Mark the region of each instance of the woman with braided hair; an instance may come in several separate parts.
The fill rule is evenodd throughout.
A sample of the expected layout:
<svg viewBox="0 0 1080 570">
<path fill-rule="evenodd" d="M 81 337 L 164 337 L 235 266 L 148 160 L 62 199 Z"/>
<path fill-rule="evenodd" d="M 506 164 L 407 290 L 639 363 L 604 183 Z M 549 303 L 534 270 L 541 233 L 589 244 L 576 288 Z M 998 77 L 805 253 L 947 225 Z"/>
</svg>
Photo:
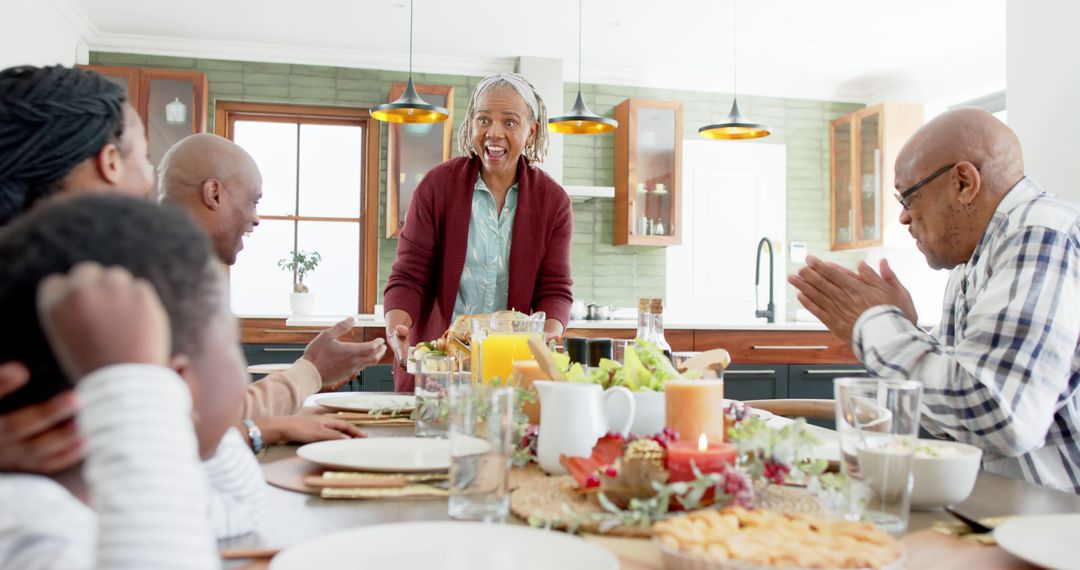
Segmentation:
<svg viewBox="0 0 1080 570">
<path fill-rule="evenodd" d="M 95 72 L 75 68 L 21 66 L 0 70 L 0 227 L 44 197 L 56 194 L 101 190 L 112 190 L 145 197 L 153 186 L 153 168 L 147 159 L 147 142 L 142 121 L 128 101 L 125 89 Z"/>
<path fill-rule="evenodd" d="M 572 301 L 569 251 L 573 223 L 570 200 L 564 189 L 537 166 L 547 153 L 547 121 L 545 105 L 533 86 L 519 74 L 499 73 L 482 79 L 473 92 L 457 138 L 462 155 L 433 168 L 420 183 L 409 206 L 393 266 L 384 293 L 387 336 L 400 364 L 395 369 L 395 390 L 413 391 L 413 379 L 403 371 L 410 344 L 438 338 L 458 316 L 507 309 L 546 313 L 545 333 L 550 337 L 562 336 Z"/>
</svg>

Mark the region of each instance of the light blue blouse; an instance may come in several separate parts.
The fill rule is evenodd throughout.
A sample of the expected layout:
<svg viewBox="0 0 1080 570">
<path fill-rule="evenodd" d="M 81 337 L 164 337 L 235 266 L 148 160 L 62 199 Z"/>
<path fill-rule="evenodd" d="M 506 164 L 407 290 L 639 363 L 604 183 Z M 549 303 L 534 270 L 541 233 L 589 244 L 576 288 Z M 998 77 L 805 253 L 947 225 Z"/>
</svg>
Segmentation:
<svg viewBox="0 0 1080 570">
<path fill-rule="evenodd" d="M 508 265 L 514 221 L 518 199 L 518 183 L 509 188 L 501 213 L 497 209 L 495 198 L 478 174 L 473 196 L 468 236 L 467 252 L 454 309 L 454 319 L 461 315 L 489 313 L 506 308 L 508 292 Z"/>
</svg>

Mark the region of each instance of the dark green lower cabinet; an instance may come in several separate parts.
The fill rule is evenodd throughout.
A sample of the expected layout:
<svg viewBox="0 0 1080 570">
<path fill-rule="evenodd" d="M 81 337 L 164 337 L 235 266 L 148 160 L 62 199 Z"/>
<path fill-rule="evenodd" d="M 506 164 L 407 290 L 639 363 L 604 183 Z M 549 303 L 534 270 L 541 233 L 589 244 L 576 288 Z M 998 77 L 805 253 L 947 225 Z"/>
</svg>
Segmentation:
<svg viewBox="0 0 1080 570">
<path fill-rule="evenodd" d="M 842 377 L 867 377 L 867 371 L 863 365 L 789 365 L 788 370 L 788 393 L 787 397 L 801 399 L 834 399 L 833 380 Z"/>
<path fill-rule="evenodd" d="M 292 363 L 303 355 L 306 345 L 296 344 L 244 344 L 243 349 L 248 365 L 263 364 Z M 344 392 L 359 391 L 393 391 L 393 375 L 390 365 L 374 365 L 362 370 L 356 378 L 344 384 L 338 391 Z M 252 374 L 252 380 L 258 380 L 265 376 L 261 374 Z"/>
<path fill-rule="evenodd" d="M 787 365 L 733 365 L 724 371 L 724 392 L 725 398 L 743 401 L 749 400 L 772 399 L 786 398 L 788 390 L 787 381 Z"/>
<path fill-rule="evenodd" d="M 360 390 L 371 392 L 394 392 L 393 364 L 380 364 L 370 366 L 361 371 L 360 376 Z"/>
<path fill-rule="evenodd" d="M 833 399 L 833 379 L 841 377 L 867 376 L 867 370 L 861 365 L 733 365 L 724 372 L 724 390 L 726 398 L 744 401 L 768 399 Z M 833 429 L 834 421 L 810 420 L 810 423 Z"/>
</svg>

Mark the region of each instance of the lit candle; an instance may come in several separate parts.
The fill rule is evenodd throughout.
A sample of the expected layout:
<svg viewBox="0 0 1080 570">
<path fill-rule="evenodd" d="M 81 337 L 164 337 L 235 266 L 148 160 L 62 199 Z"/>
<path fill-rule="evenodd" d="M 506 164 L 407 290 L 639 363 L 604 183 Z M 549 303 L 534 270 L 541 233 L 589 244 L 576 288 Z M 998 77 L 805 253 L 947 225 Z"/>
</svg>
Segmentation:
<svg viewBox="0 0 1080 570">
<path fill-rule="evenodd" d="M 723 443 L 710 443 L 705 433 L 701 433 L 697 442 L 681 441 L 671 443 L 667 450 L 667 469 L 669 473 L 669 482 L 688 481 L 694 481 L 694 477 L 691 460 L 701 473 L 713 473 L 722 471 L 725 465 L 734 465 L 737 457 L 737 449 L 735 445 Z"/>
<path fill-rule="evenodd" d="M 515 385 L 523 389 L 528 390 L 536 394 L 536 390 L 533 386 L 533 382 L 537 380 L 550 380 L 549 375 L 543 371 L 536 360 L 518 360 L 513 362 L 513 370 L 512 377 Z M 535 401 L 524 404 L 523 411 L 528 418 L 529 424 L 539 424 L 540 408 L 538 394 Z"/>
<path fill-rule="evenodd" d="M 664 384 L 666 425 L 678 431 L 680 441 L 689 441 L 694 444 L 700 434 L 706 434 L 708 441 L 721 442 L 725 440 L 724 419 L 723 381 L 715 379 L 704 379 L 700 380 L 672 380 Z"/>
</svg>

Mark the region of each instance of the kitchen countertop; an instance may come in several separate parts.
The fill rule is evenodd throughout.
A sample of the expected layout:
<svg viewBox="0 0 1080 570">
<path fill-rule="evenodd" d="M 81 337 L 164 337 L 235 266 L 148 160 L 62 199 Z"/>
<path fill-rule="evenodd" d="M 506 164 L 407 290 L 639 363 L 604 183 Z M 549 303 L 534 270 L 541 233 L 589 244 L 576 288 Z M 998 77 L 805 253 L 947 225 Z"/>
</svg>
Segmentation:
<svg viewBox="0 0 1080 570">
<path fill-rule="evenodd" d="M 665 330 L 725 330 L 826 331 L 827 329 L 823 324 L 814 322 L 785 322 L 772 324 L 760 322 L 724 323 L 686 323 L 674 322 L 665 324 Z M 637 324 L 636 319 L 616 320 L 570 320 L 567 329 L 636 329 Z M 343 317 L 333 316 L 307 315 L 305 316 L 288 316 L 286 322 L 286 326 L 309 327 L 328 327 L 334 325 Z M 356 326 L 362 328 L 385 328 L 385 320 L 369 315 L 355 315 Z"/>
</svg>

